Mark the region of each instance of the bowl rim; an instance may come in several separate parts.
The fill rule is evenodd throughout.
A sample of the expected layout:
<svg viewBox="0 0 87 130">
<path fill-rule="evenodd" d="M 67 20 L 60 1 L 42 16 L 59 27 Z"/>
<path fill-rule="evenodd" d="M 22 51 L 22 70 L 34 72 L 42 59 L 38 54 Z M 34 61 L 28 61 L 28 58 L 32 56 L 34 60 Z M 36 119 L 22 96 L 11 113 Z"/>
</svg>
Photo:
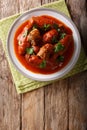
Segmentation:
<svg viewBox="0 0 87 130">
<path fill-rule="evenodd" d="M 17 70 L 22 74 L 28 78 L 39 81 L 50 81 L 58 79 L 63 77 L 64 76 L 73 68 L 77 61 L 79 57 L 81 48 L 81 41 L 79 32 L 75 24 L 74 23 L 68 16 L 61 12 L 54 9 L 42 7 L 38 8 L 32 9 L 28 11 L 27 11 L 21 15 L 14 21 L 9 30 L 7 40 L 7 50 L 9 57 L 11 60 L 11 61 Z M 55 13 L 57 13 L 61 15 L 70 22 L 75 30 L 76 34 L 78 35 L 78 39 L 79 45 L 78 51 L 76 55 L 77 57 L 76 56 L 76 61 L 73 63 L 69 65 L 71 66 L 68 66 L 67 65 L 71 62 L 69 61 L 68 63 L 65 67 L 60 70 L 62 70 L 67 66 L 67 68 L 67 71 L 65 70 L 60 77 L 60 74 L 57 78 L 57 75 L 56 77 L 54 76 L 53 78 L 47 79 L 41 79 L 37 76 L 38 77 L 34 77 L 30 75 L 28 75 L 17 66 L 12 57 L 10 53 L 8 44 L 9 42 L 9 38 L 15 24 L 19 21 L 21 20 L 19 19 L 21 19 L 25 16 L 36 11 L 43 11 L 41 10 L 47 11 L 51 11 Z M 60 71 L 56 71 L 58 72 L 52 73 L 52 75 L 59 72 Z M 40 74 L 43 75 L 48 75 L 46 74 Z M 39 73 L 35 73 L 38 75 L 39 75 Z M 60 18 L 59 20 L 61 21 Z M 51 75 L 51 74 L 47 74 L 50 75 Z M 67 27 L 67 24 L 66 25 Z"/>
</svg>

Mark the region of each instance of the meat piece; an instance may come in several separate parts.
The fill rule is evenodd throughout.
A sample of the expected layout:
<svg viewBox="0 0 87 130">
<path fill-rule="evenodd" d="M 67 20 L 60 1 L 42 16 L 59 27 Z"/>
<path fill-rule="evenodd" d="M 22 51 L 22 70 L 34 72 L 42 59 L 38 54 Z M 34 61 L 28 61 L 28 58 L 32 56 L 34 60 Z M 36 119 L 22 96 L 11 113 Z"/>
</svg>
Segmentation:
<svg viewBox="0 0 87 130">
<path fill-rule="evenodd" d="M 57 40 L 58 34 L 57 30 L 53 29 L 47 32 L 43 35 L 43 42 L 46 43 L 52 43 L 53 38 L 56 38 Z"/>
<path fill-rule="evenodd" d="M 24 28 L 22 33 L 24 33 L 29 30 L 29 25 L 26 25 Z"/>
<path fill-rule="evenodd" d="M 39 46 L 32 46 L 34 50 L 35 53 L 37 54 L 40 48 Z"/>
<path fill-rule="evenodd" d="M 28 47 L 30 47 L 30 44 L 27 40 L 27 38 L 22 36 L 22 34 L 20 34 L 18 38 L 18 53 L 20 54 L 24 54 L 25 53 L 25 49 Z"/>
<path fill-rule="evenodd" d="M 27 38 L 27 39 L 32 45 L 36 45 L 40 42 L 41 38 L 39 30 L 35 28 L 35 29 L 32 30 L 29 34 Z"/>
<path fill-rule="evenodd" d="M 23 33 L 19 34 L 18 38 L 17 36 L 18 44 L 18 53 L 20 54 L 24 54 L 25 53 L 25 49 L 28 47 L 30 47 L 30 44 L 28 40 L 27 42 L 27 32 L 25 31 L 28 31 L 28 26 L 25 26 L 25 27 L 22 32 Z"/>
<path fill-rule="evenodd" d="M 34 16 L 36 17 L 33 16 L 32 18 L 34 22 L 34 24 L 38 25 L 39 27 L 43 26 L 44 20 L 42 16 Z M 41 19 L 41 17 L 42 17 L 42 18 Z"/>
<path fill-rule="evenodd" d="M 34 23 L 34 18 L 32 18 L 34 17 L 30 18 L 28 23 L 29 29 L 31 29 Z"/>
<path fill-rule="evenodd" d="M 25 41 L 27 36 L 29 32 L 29 25 L 26 25 L 22 31 L 17 38 L 18 41 L 24 42 Z"/>
<path fill-rule="evenodd" d="M 31 55 L 27 54 L 26 53 L 25 58 L 27 62 L 28 63 L 36 67 L 37 67 L 42 63 L 42 59 L 39 59 L 41 58 L 36 55 Z"/>
<path fill-rule="evenodd" d="M 60 55 L 63 55 L 67 50 L 69 46 L 71 41 L 72 41 L 73 38 L 72 35 L 66 35 L 66 36 L 58 42 L 65 47 L 63 48 L 65 49 L 58 51 L 57 53 L 53 53 L 55 54 L 52 56 L 53 61 L 54 60 Z M 58 44 L 55 44 L 54 49 L 55 47 L 55 46 Z"/>
<path fill-rule="evenodd" d="M 67 50 L 69 46 L 71 41 L 72 41 L 73 38 L 72 35 L 66 35 L 64 38 L 59 41 L 63 46 L 64 44 L 64 49 L 58 53 L 61 55 Z"/>
<path fill-rule="evenodd" d="M 30 55 L 31 54 L 25 54 L 25 58 L 28 64 L 29 61 Z"/>
<path fill-rule="evenodd" d="M 25 42 L 21 42 L 18 47 L 18 53 L 21 55 L 25 53 L 26 48 L 30 47 L 30 43 L 26 41 Z"/>
<path fill-rule="evenodd" d="M 26 41 L 28 39 L 22 35 L 24 34 L 22 32 L 17 38 L 18 42 L 22 43 Z"/>
<path fill-rule="evenodd" d="M 17 38 L 17 40 L 23 42 L 26 38 L 29 33 L 29 32 L 32 27 L 34 23 L 34 22 L 33 18 L 30 18 L 27 25 L 24 27 L 22 31 Z"/>
<path fill-rule="evenodd" d="M 41 59 L 48 59 L 52 53 L 53 51 L 53 45 L 48 43 L 42 46 L 37 54 Z"/>
<path fill-rule="evenodd" d="M 25 48 L 22 46 L 18 46 L 18 53 L 21 55 L 25 54 Z"/>
</svg>

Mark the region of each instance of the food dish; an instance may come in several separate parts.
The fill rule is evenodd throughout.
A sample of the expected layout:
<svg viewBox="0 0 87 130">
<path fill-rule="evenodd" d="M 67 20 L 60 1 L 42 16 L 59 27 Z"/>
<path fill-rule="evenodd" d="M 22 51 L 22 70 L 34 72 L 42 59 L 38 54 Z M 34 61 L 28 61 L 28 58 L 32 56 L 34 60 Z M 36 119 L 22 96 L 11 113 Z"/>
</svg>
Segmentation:
<svg viewBox="0 0 87 130">
<path fill-rule="evenodd" d="M 75 26 L 72 21 L 63 14 L 54 10 L 45 8 L 38 8 L 40 9 L 35 9 L 25 13 L 16 20 L 12 26 L 9 32 L 7 42 L 7 47 L 9 55 L 12 61 L 18 70 L 23 74 L 29 78 L 30 78 L 41 81 L 46 81 L 53 80 L 59 78 L 60 78 L 70 71 L 75 64 L 79 56 L 81 46 L 80 37 L 76 27 Z M 50 15 L 45 15 L 48 14 Z"/>
<path fill-rule="evenodd" d="M 71 58 L 73 54 L 74 50 L 74 43 L 72 34 L 72 30 L 57 19 L 56 19 L 51 16 L 46 15 L 42 15 L 40 16 L 34 16 L 32 17 L 28 20 L 21 24 L 18 28 L 15 33 L 14 40 L 14 47 L 15 53 L 18 59 L 25 68 L 35 73 L 46 74 L 50 74 L 56 72 L 57 72 L 63 68 L 67 65 Z"/>
</svg>

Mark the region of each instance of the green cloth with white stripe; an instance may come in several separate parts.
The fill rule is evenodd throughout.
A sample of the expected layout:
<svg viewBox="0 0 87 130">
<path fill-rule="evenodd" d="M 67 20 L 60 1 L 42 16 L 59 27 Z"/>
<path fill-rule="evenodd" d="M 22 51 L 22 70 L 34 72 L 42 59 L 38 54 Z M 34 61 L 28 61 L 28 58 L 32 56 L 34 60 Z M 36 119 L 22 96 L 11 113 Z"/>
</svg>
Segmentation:
<svg viewBox="0 0 87 130">
<path fill-rule="evenodd" d="M 49 84 L 54 82 L 55 81 L 45 82 L 41 82 L 32 80 L 25 77 L 17 71 L 11 62 L 8 57 L 6 46 L 6 41 L 9 29 L 14 21 L 15 20 L 22 14 L 20 13 L 21 14 L 17 14 L 4 19 L 0 20 L 0 38 L 2 41 L 3 47 L 5 51 L 10 67 L 11 71 L 14 81 L 16 88 L 18 93 L 22 93 L 30 91 L 41 87 Z M 87 58 L 85 54 L 83 49 L 82 48 L 79 59 L 77 63 L 73 69 L 66 75 L 61 79 L 63 79 L 73 75 L 77 73 L 81 72 L 85 70 L 87 70 Z M 41 6 L 43 7 L 52 8 L 56 10 L 58 10 L 64 13 L 68 16 L 69 16 L 69 13 L 66 5 L 64 0 L 60 0 L 55 2 L 54 2 Z"/>
</svg>

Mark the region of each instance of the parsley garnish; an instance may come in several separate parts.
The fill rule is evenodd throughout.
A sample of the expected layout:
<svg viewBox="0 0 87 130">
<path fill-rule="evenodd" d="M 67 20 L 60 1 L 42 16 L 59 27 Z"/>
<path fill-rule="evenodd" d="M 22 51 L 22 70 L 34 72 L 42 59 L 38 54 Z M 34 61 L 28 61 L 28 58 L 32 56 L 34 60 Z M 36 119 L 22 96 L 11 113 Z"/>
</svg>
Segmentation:
<svg viewBox="0 0 87 130">
<path fill-rule="evenodd" d="M 53 26 L 53 28 L 57 30 L 59 33 L 61 31 L 58 25 L 59 24 L 54 23 Z"/>
<path fill-rule="evenodd" d="M 46 60 L 43 60 L 39 67 L 42 69 L 46 67 Z"/>
<path fill-rule="evenodd" d="M 62 33 L 60 37 L 60 39 L 63 39 L 66 35 L 66 33 Z"/>
<path fill-rule="evenodd" d="M 55 22 L 53 25 L 53 28 L 57 30 L 58 28 L 58 26 Z"/>
<path fill-rule="evenodd" d="M 50 29 L 51 25 L 49 24 L 44 24 L 43 27 L 44 31 L 48 31 Z"/>
<path fill-rule="evenodd" d="M 34 51 L 33 48 L 26 48 L 26 53 L 29 54 L 33 54 Z"/>
<path fill-rule="evenodd" d="M 57 37 L 58 36 L 53 36 L 52 41 L 52 43 L 57 43 L 58 42 Z"/>
<path fill-rule="evenodd" d="M 54 52 L 56 53 L 63 50 L 65 48 L 64 45 L 63 45 L 59 42 L 55 45 Z"/>
<path fill-rule="evenodd" d="M 38 29 L 39 28 L 37 24 L 34 24 L 33 27 L 33 29 Z"/>
<path fill-rule="evenodd" d="M 60 55 L 59 57 L 58 55 L 58 60 L 59 62 L 63 62 L 64 60 L 64 56 Z"/>
</svg>

